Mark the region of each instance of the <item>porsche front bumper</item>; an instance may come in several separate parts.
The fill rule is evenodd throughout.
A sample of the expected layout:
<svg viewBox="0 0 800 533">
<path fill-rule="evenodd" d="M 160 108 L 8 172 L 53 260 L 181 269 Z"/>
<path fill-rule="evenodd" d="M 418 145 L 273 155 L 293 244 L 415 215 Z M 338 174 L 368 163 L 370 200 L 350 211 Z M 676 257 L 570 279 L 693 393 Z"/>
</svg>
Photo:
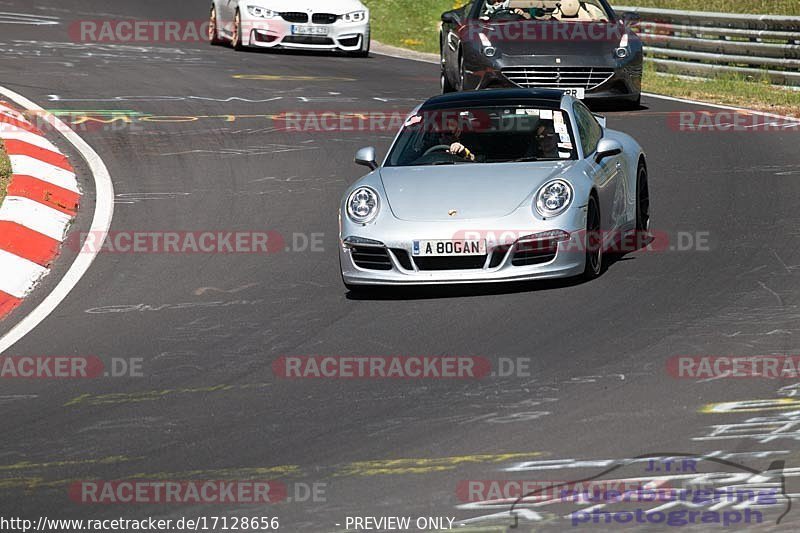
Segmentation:
<svg viewBox="0 0 800 533">
<path fill-rule="evenodd" d="M 556 219 L 531 223 L 530 216 L 521 224 L 521 217 L 513 216 L 498 220 L 449 221 L 424 223 L 392 219 L 391 229 L 357 225 L 345 220 L 339 242 L 340 260 L 343 280 L 350 285 L 405 285 L 482 283 L 570 277 L 583 273 L 585 264 L 585 238 L 586 208 L 575 207 Z M 415 240 L 456 240 L 478 238 L 486 241 L 487 255 L 481 256 L 441 257 L 421 257 L 413 254 Z M 532 242 L 528 236 L 560 231 L 569 236 L 559 242 L 549 239 Z"/>
</svg>

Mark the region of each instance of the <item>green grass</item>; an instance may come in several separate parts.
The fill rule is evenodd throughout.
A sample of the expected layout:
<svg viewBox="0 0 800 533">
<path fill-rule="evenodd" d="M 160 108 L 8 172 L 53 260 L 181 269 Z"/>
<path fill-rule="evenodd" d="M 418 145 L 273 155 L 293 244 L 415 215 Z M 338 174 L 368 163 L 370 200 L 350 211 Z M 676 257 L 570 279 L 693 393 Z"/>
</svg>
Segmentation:
<svg viewBox="0 0 800 533">
<path fill-rule="evenodd" d="M 460 6 L 465 2 L 458 0 L 364 0 L 370 10 L 372 34 L 373 38 L 383 43 L 418 51 L 438 53 L 439 49 L 439 24 L 442 13 Z"/>
<path fill-rule="evenodd" d="M 671 75 L 657 75 L 653 66 L 646 62 L 643 80 L 643 91 L 651 93 L 750 108 L 778 114 L 800 116 L 800 91 L 789 90 L 771 86 L 767 80 L 751 80 L 739 75 L 724 75 L 711 79 L 686 79 Z"/>
<path fill-rule="evenodd" d="M 0 206 L 2 204 L 6 194 L 7 188 L 10 182 L 12 173 L 11 164 L 9 159 L 6 153 L 3 141 L 0 139 Z"/>
<path fill-rule="evenodd" d="M 794 0 L 663 0 L 624 0 L 611 3 L 613 5 L 620 5 L 685 10 L 758 14 L 771 14 L 800 16 L 800 0 Z"/>
</svg>

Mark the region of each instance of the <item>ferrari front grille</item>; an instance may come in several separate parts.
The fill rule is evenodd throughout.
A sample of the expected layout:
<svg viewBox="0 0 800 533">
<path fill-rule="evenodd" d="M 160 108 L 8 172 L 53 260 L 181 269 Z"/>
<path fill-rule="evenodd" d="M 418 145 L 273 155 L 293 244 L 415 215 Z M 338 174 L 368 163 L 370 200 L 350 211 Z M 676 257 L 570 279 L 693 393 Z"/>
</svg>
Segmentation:
<svg viewBox="0 0 800 533">
<path fill-rule="evenodd" d="M 502 68 L 501 72 L 512 83 L 523 88 L 534 88 L 538 87 L 559 89 L 576 88 L 582 88 L 586 90 L 591 90 L 603 84 L 613 76 L 615 70 L 608 68 L 583 67 L 523 66 Z"/>
</svg>

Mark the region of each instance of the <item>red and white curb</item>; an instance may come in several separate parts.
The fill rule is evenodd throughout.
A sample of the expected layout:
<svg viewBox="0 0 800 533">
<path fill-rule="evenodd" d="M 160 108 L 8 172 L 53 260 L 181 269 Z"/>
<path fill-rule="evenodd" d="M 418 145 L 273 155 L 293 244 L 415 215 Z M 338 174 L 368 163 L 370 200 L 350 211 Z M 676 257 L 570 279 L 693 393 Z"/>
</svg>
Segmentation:
<svg viewBox="0 0 800 533">
<path fill-rule="evenodd" d="M 40 279 L 46 275 L 64 240 L 67 229 L 77 213 L 81 195 L 75 174 L 66 157 L 21 113 L 6 102 L 0 101 L 0 134 L 11 162 L 12 176 L 5 200 L 0 207 L 0 288 L 0 320 L 17 307 Z"/>
</svg>

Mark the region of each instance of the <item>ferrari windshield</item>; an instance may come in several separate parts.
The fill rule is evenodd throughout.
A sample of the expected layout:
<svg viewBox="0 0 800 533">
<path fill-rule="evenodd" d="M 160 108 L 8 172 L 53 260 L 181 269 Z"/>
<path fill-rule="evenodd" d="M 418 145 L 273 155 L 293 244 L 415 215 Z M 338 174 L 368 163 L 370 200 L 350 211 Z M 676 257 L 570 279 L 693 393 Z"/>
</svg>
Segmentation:
<svg viewBox="0 0 800 533">
<path fill-rule="evenodd" d="M 387 159 L 386 166 L 408 166 L 471 163 L 490 163 L 576 159 L 572 130 L 567 117 L 561 110 L 507 107 L 488 107 L 465 110 L 455 109 L 421 112 L 408 118 Z"/>
<path fill-rule="evenodd" d="M 479 12 L 479 16 L 482 20 L 491 21 L 511 21 L 530 20 L 568 22 L 606 22 L 610 20 L 608 13 L 600 0 L 483 0 L 483 4 Z"/>
</svg>

